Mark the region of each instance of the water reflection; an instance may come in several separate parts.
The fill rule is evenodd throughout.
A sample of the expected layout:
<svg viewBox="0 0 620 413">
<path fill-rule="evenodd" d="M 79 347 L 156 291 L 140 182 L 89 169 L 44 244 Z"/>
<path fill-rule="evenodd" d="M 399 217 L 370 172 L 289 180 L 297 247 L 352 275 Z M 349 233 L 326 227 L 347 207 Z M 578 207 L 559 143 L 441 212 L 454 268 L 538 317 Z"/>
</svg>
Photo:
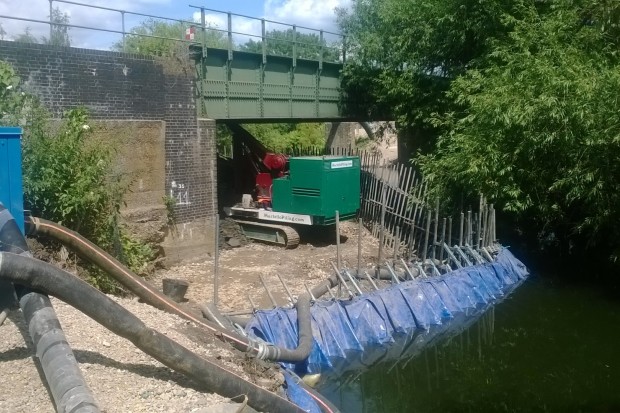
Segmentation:
<svg viewBox="0 0 620 413">
<path fill-rule="evenodd" d="M 394 362 L 386 352 L 368 356 L 368 369 L 349 371 L 336 378 L 329 378 L 320 384 L 319 390 L 345 412 L 620 412 L 620 354 L 619 347 L 620 303 L 606 300 L 600 292 L 534 279 L 525 283 L 504 302 L 489 309 L 450 337 L 429 343 L 422 352 L 400 348 L 403 357 Z M 411 344 L 424 337 L 401 342 L 410 349 L 422 348 Z"/>
</svg>

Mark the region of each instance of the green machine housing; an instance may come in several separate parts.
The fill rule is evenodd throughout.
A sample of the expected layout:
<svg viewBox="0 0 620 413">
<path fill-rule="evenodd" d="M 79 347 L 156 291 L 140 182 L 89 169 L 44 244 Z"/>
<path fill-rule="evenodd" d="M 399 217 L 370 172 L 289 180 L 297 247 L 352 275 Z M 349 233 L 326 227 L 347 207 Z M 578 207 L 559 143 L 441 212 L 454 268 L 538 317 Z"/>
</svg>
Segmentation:
<svg viewBox="0 0 620 413">
<path fill-rule="evenodd" d="M 359 157 L 344 156 L 310 156 L 306 157 L 294 157 L 289 159 L 289 175 L 274 180 L 272 190 L 272 211 L 307 215 L 311 216 L 313 225 L 329 225 L 335 223 L 336 211 L 338 211 L 340 220 L 347 220 L 355 217 L 360 207 L 360 162 Z"/>
</svg>

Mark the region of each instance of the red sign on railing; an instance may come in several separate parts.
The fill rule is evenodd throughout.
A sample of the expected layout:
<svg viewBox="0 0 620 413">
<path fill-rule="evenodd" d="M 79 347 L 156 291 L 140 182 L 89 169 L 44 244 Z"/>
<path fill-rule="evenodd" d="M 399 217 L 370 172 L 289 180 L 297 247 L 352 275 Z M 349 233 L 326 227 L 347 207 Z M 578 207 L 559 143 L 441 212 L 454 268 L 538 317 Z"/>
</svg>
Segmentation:
<svg viewBox="0 0 620 413">
<path fill-rule="evenodd" d="M 195 36 L 195 28 L 196 27 L 192 26 L 188 28 L 187 28 L 185 32 L 185 39 L 188 40 L 194 40 Z"/>
</svg>

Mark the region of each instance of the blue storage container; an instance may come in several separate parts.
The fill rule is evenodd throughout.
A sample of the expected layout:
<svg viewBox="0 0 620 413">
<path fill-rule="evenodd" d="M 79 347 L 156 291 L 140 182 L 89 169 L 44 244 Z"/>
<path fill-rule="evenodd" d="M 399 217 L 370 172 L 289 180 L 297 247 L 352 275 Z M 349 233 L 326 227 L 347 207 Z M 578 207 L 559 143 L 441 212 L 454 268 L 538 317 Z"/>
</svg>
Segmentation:
<svg viewBox="0 0 620 413">
<path fill-rule="evenodd" d="M 0 201 L 11 213 L 15 219 L 22 233 L 24 233 L 24 218 L 23 195 L 22 172 L 21 141 L 22 129 L 17 127 L 0 127 Z"/>
</svg>

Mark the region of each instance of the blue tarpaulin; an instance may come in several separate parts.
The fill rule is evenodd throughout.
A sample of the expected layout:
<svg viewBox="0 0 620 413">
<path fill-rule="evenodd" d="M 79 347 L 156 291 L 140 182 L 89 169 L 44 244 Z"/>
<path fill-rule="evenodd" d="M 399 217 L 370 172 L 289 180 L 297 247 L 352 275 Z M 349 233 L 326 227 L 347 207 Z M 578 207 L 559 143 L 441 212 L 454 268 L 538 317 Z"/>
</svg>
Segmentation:
<svg viewBox="0 0 620 413">
<path fill-rule="evenodd" d="M 284 364 L 285 368 L 296 371 L 299 375 L 340 371 L 351 368 L 358 368 L 382 358 L 417 354 L 431 342 L 453 334 L 467 324 L 474 316 L 479 315 L 492 304 L 503 298 L 528 275 L 527 268 L 506 249 L 502 249 L 497 256 L 495 262 L 462 268 L 440 276 L 407 281 L 348 300 L 318 301 L 311 306 L 312 326 L 314 342 L 311 353 L 307 360 L 296 365 Z M 247 335 L 290 349 L 297 347 L 296 309 L 275 309 L 257 311 L 246 327 Z"/>
</svg>

